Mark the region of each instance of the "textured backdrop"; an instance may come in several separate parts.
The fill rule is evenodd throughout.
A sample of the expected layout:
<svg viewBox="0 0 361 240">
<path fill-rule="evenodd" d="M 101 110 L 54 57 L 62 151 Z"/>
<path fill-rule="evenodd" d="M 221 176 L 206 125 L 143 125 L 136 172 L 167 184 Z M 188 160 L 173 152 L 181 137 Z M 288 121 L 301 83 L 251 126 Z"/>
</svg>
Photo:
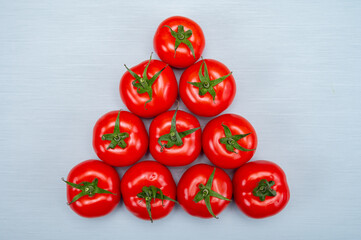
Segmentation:
<svg viewBox="0 0 361 240">
<path fill-rule="evenodd" d="M 0 169 L 1 196 L 0 201 L 0 239 L 156 239 L 270 239 L 361 239 L 360 173 L 361 167 L 361 2 L 357 0 L 293 1 L 191 1 L 103 1 L 67 0 L 57 1 L 0 0 Z M 96 157 L 91 145 L 92 129 L 98 117 L 111 110 L 125 108 L 119 97 L 118 88 L 119 80 L 125 71 L 122 63 L 132 66 L 148 58 L 153 49 L 152 38 L 158 24 L 171 15 L 182 15 L 192 18 L 203 28 L 206 38 L 205 58 L 214 58 L 224 63 L 232 70 L 237 83 L 237 94 L 234 102 L 226 112 L 237 113 L 247 118 L 255 126 L 259 139 L 259 147 L 253 159 L 266 159 L 278 163 L 286 172 L 291 190 L 291 199 L 284 211 L 273 217 L 261 220 L 251 219 L 240 213 L 233 202 L 220 216 L 220 220 L 205 220 L 191 217 L 178 206 L 168 217 L 153 224 L 138 219 L 129 213 L 122 204 L 109 215 L 98 219 L 84 219 L 78 216 L 66 205 L 65 185 L 61 180 L 76 163 Z M 170 168 L 177 182 L 185 168 Z M 202 154 L 196 162 L 209 162 Z M 200 118 L 203 127 L 209 119 Z M 182 71 L 176 70 L 178 80 Z M 143 159 L 151 159 L 149 152 Z M 126 167 L 118 171 L 123 175 Z M 147 127 L 151 120 L 145 120 Z"/>
</svg>

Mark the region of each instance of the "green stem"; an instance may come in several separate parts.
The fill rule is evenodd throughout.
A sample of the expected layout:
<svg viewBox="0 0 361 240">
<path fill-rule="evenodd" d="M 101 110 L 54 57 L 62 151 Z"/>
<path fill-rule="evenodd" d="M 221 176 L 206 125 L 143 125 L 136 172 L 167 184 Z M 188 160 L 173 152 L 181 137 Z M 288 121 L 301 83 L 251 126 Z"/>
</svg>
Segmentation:
<svg viewBox="0 0 361 240">
<path fill-rule="evenodd" d="M 170 133 L 168 134 L 163 135 L 159 137 L 158 142 L 161 147 L 161 150 L 159 151 L 163 152 L 164 148 L 170 148 L 174 146 L 174 145 L 178 146 L 182 146 L 183 145 L 183 141 L 182 139 L 186 136 L 191 134 L 200 129 L 200 127 L 187 130 L 182 132 L 178 132 L 176 128 L 176 117 L 178 109 L 178 107 L 177 107 L 171 121 L 171 126 Z M 162 141 L 166 141 L 168 143 L 164 144 L 162 143 Z"/>
<path fill-rule="evenodd" d="M 251 133 L 235 135 L 232 135 L 232 134 L 228 126 L 222 124 L 225 134 L 225 137 L 221 138 L 220 141 L 221 144 L 225 144 L 227 151 L 234 153 L 238 153 L 234 150 L 237 149 L 240 151 L 253 151 L 257 149 L 247 149 L 239 145 L 237 141 L 251 134 Z"/>
<path fill-rule="evenodd" d="M 164 206 L 164 200 L 167 200 L 172 201 L 176 203 L 178 203 L 177 201 L 163 194 L 162 190 L 152 185 L 148 187 L 144 186 L 143 185 L 142 192 L 141 192 L 137 194 L 137 197 L 142 199 L 144 200 L 146 204 L 146 208 L 149 215 L 150 221 L 153 223 L 152 215 L 151 210 L 151 201 L 156 199 L 160 199 L 162 202 L 163 208 Z"/>
<path fill-rule="evenodd" d="M 214 218 L 218 219 L 218 218 L 213 212 L 210 201 L 210 197 L 215 197 L 219 199 L 227 201 L 231 201 L 231 200 L 216 192 L 212 190 L 211 189 L 216 169 L 215 167 L 212 173 L 207 181 L 206 185 L 201 184 L 200 183 L 198 187 L 200 190 L 195 196 L 193 200 L 193 201 L 197 203 L 201 201 L 202 200 L 204 200 L 207 208 L 209 212 Z"/>
<path fill-rule="evenodd" d="M 252 192 L 255 197 L 259 197 L 260 201 L 265 201 L 266 197 L 267 196 L 271 197 L 275 197 L 277 194 L 277 192 L 271 188 L 275 183 L 274 181 L 268 181 L 265 179 L 261 179 L 257 186 L 254 188 Z"/>
<path fill-rule="evenodd" d="M 105 134 L 102 136 L 102 140 L 111 141 L 107 148 L 107 151 L 109 148 L 113 149 L 117 146 L 121 147 L 122 149 L 126 148 L 127 145 L 125 141 L 124 140 L 129 137 L 129 133 L 125 132 L 120 132 L 120 122 L 119 118 L 121 110 L 119 112 L 116 119 L 114 128 L 113 133 L 109 134 Z"/>
<path fill-rule="evenodd" d="M 202 58 L 202 63 L 199 70 L 198 74 L 200 81 L 201 82 L 187 82 L 190 84 L 198 88 L 199 88 L 199 96 L 203 96 L 207 93 L 211 94 L 212 98 L 215 103 L 216 92 L 214 88 L 215 86 L 223 81 L 233 73 L 231 72 L 226 75 L 214 80 L 210 80 L 210 78 L 206 62 Z M 203 72 L 203 66 L 204 68 L 204 75 Z"/>
<path fill-rule="evenodd" d="M 152 53 L 151 53 L 149 61 L 145 68 L 143 72 L 143 76 L 141 77 L 130 69 L 124 64 L 127 70 L 135 79 L 132 83 L 133 86 L 137 88 L 137 93 L 140 94 L 147 93 L 150 99 L 146 101 L 144 105 L 144 107 L 147 111 L 146 104 L 152 101 L 153 93 L 152 85 L 153 85 L 156 80 L 162 72 L 168 65 L 168 64 L 158 72 L 155 74 L 149 79 L 148 78 L 147 70 L 151 62 L 152 57 Z"/>
<path fill-rule="evenodd" d="M 67 184 L 73 188 L 75 188 L 81 190 L 81 192 L 73 198 L 71 202 L 68 203 L 68 206 L 69 205 L 78 200 L 82 197 L 85 196 L 93 197 L 96 194 L 111 194 L 116 195 L 116 194 L 98 187 L 98 179 L 96 178 L 91 182 L 83 182 L 79 184 L 72 183 L 67 181 L 63 178 L 61 179 Z"/>
<path fill-rule="evenodd" d="M 170 29 L 171 33 L 171 34 L 175 39 L 175 48 L 174 59 L 176 56 L 176 52 L 178 48 L 181 43 L 185 44 L 190 50 L 195 60 L 195 56 L 194 49 L 192 43 L 188 40 L 192 35 L 192 30 L 190 30 L 190 29 L 185 32 L 184 30 L 184 26 L 182 25 L 178 25 L 177 32 L 174 31 L 170 26 L 166 25 L 162 26 Z"/>
</svg>

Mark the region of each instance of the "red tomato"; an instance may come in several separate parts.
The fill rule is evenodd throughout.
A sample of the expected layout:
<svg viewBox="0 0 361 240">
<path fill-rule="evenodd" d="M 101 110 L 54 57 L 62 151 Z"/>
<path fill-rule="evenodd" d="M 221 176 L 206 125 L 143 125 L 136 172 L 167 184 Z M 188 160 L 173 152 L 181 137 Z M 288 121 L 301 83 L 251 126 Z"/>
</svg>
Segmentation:
<svg viewBox="0 0 361 240">
<path fill-rule="evenodd" d="M 227 207 L 232 197 L 232 182 L 228 175 L 221 169 L 205 164 L 199 164 L 191 167 L 182 175 L 177 187 L 177 194 L 179 203 L 185 211 L 186 211 L 191 215 L 204 218 L 210 218 L 215 217 Z"/>
<path fill-rule="evenodd" d="M 120 200 L 120 180 L 118 174 L 114 168 L 98 160 L 87 160 L 73 167 L 69 173 L 66 181 L 63 179 L 67 184 L 67 199 L 71 208 L 79 215 L 83 217 L 99 217 L 110 213 L 118 204 Z"/>
<path fill-rule="evenodd" d="M 151 60 L 145 61 L 127 70 L 122 77 L 120 83 L 120 94 L 123 101 L 129 110 L 140 117 L 150 118 L 168 110 L 176 100 L 178 92 L 177 81 L 172 69 L 167 65 L 165 63 L 158 60 Z"/>
<path fill-rule="evenodd" d="M 150 152 L 154 158 L 156 160 L 163 164 L 170 166 L 183 166 L 191 163 L 198 157 L 201 151 L 201 130 L 199 121 L 192 115 L 186 112 L 179 110 L 174 111 L 169 111 L 157 116 L 152 122 L 149 129 L 150 141 Z"/>
<path fill-rule="evenodd" d="M 203 32 L 199 25 L 192 20 L 181 16 L 173 16 L 163 21 L 159 26 L 155 34 L 153 42 L 154 48 L 160 59 L 172 66 L 178 68 L 184 68 L 189 66 L 199 59 L 205 47 L 205 40 Z"/>
<path fill-rule="evenodd" d="M 154 161 L 143 161 L 131 167 L 123 176 L 121 184 L 121 190 L 123 197 L 124 204 L 130 212 L 139 218 L 152 221 L 167 216 L 171 211 L 173 209 L 176 195 L 176 185 L 170 171 L 163 165 Z M 163 198 L 163 204 L 161 203 Z"/>
<path fill-rule="evenodd" d="M 244 118 L 235 114 L 225 114 L 217 117 L 208 122 L 204 130 L 202 137 L 202 143 L 203 151 L 212 163 L 217 166 L 223 168 L 237 168 L 251 159 L 255 152 L 257 145 L 257 137 L 254 127 Z"/>
<path fill-rule="evenodd" d="M 233 101 L 236 91 L 236 84 L 232 74 L 226 66 L 220 62 L 210 59 L 205 59 L 194 64 L 184 71 L 180 79 L 179 88 L 180 97 L 188 109 L 195 114 L 200 116 L 211 117 L 219 114 L 228 108 Z"/>
<path fill-rule="evenodd" d="M 148 134 L 142 120 L 132 113 L 125 111 L 114 111 L 106 113 L 96 123 L 93 130 L 93 147 L 98 157 L 105 162 L 111 165 L 121 167 L 130 165 L 141 159 L 148 149 Z"/>
<path fill-rule="evenodd" d="M 234 196 L 235 201 L 240 210 L 250 217 L 257 218 L 262 218 L 274 215 L 281 211 L 287 204 L 290 198 L 290 194 L 285 174 L 279 166 L 272 162 L 259 160 L 245 164 L 237 170 L 233 178 Z"/>
</svg>

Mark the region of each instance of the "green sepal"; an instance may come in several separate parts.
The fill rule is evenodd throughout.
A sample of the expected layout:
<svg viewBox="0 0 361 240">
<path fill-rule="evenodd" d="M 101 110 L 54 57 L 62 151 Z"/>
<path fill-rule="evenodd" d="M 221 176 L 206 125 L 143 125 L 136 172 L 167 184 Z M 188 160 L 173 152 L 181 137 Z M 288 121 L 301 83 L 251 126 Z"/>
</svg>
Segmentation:
<svg viewBox="0 0 361 240">
<path fill-rule="evenodd" d="M 120 123 L 119 118 L 121 110 L 119 112 L 116 119 L 114 128 L 113 133 L 109 134 L 105 134 L 102 136 L 102 140 L 111 141 L 107 148 L 107 151 L 109 148 L 113 149 L 117 146 L 121 147 L 122 149 L 126 148 L 127 145 L 125 141 L 123 140 L 129 137 L 129 133 L 125 132 L 120 132 Z"/>
<path fill-rule="evenodd" d="M 231 199 L 229 199 L 218 193 L 212 190 L 209 191 L 209 196 L 215 197 L 222 200 L 231 201 Z"/>
<path fill-rule="evenodd" d="M 217 219 L 219 219 L 213 212 L 210 201 L 210 197 L 208 196 L 209 197 L 205 197 L 204 199 L 207 209 L 212 216 Z"/>
<path fill-rule="evenodd" d="M 188 31 L 184 32 L 184 26 L 182 25 L 178 25 L 177 32 L 174 31 L 170 26 L 166 25 L 162 26 L 170 29 L 171 33 L 171 34 L 175 39 L 175 48 L 174 59 L 176 56 L 176 52 L 180 44 L 183 43 L 189 48 L 195 60 L 195 56 L 194 49 L 192 43 L 188 40 L 192 35 L 192 30 L 186 30 Z"/>
<path fill-rule="evenodd" d="M 70 186 L 77 189 L 81 190 L 81 192 L 74 197 L 71 202 L 68 203 L 68 206 L 69 205 L 78 200 L 82 197 L 85 196 L 93 197 L 96 194 L 111 194 L 116 195 L 116 194 L 98 187 L 98 179 L 96 178 L 91 182 L 82 182 L 79 184 L 72 183 L 67 181 L 63 178 L 62 179 L 63 181 Z"/>
<path fill-rule="evenodd" d="M 215 101 L 216 93 L 214 88 L 215 86 L 223 81 L 233 73 L 231 72 L 226 75 L 221 77 L 214 80 L 210 80 L 210 79 L 207 66 L 204 60 L 202 58 L 202 63 L 199 70 L 198 74 L 200 81 L 201 82 L 187 82 L 190 84 L 198 88 L 199 88 L 199 96 L 203 96 L 207 93 L 211 94 L 213 101 Z M 203 67 L 204 69 L 204 75 L 203 72 Z"/>
<path fill-rule="evenodd" d="M 201 191 L 199 191 L 195 196 L 193 200 L 196 204 L 197 203 L 204 199 L 203 192 Z"/>
<path fill-rule="evenodd" d="M 278 194 L 277 193 L 274 189 L 270 188 L 276 183 L 273 181 L 268 181 L 265 179 L 261 179 L 257 186 L 254 188 L 252 192 L 255 197 L 259 197 L 260 199 L 260 201 L 265 201 L 266 196 L 273 197 L 274 197 Z"/>
<path fill-rule="evenodd" d="M 137 88 L 137 93 L 140 94 L 147 93 L 150 99 L 146 101 L 144 105 L 144 107 L 147 111 L 146 104 L 152 101 L 153 95 L 153 91 L 152 86 L 156 80 L 162 72 L 168 65 L 168 64 L 149 79 L 148 80 L 147 72 L 152 58 L 152 54 L 151 52 L 150 58 L 143 72 L 142 77 L 139 76 L 130 69 L 124 64 L 127 70 L 135 79 L 132 83 L 133 86 Z"/>
<path fill-rule="evenodd" d="M 236 153 L 234 149 L 237 149 L 241 151 L 253 151 L 257 149 L 247 149 L 241 146 L 237 143 L 237 141 L 251 134 L 251 133 L 244 134 L 232 135 L 232 134 L 228 126 L 222 124 L 224 130 L 225 136 L 226 137 L 221 138 L 220 141 L 221 144 L 225 144 L 227 151 L 234 153 Z"/>
<path fill-rule="evenodd" d="M 164 200 L 168 200 L 173 202 L 178 203 L 177 201 L 163 194 L 162 190 L 152 185 L 148 187 L 147 186 L 143 186 L 142 188 L 142 192 L 138 193 L 137 196 L 137 197 L 142 199 L 144 200 L 146 204 L 146 208 L 150 218 L 150 220 L 153 224 L 153 221 L 151 211 L 151 201 L 156 199 L 160 199 L 162 202 L 163 207 L 164 205 Z"/>
<path fill-rule="evenodd" d="M 201 128 L 202 127 L 198 127 L 196 128 L 190 129 L 179 133 L 180 138 L 184 138 L 184 137 L 193 133 Z"/>
<path fill-rule="evenodd" d="M 199 129 L 200 129 L 200 127 L 187 130 L 182 132 L 178 132 L 176 129 L 176 117 L 178 109 L 178 107 L 177 107 L 171 121 L 171 126 L 170 133 L 168 134 L 163 135 L 158 138 L 158 143 L 161 147 L 161 153 L 164 149 L 165 148 L 170 148 L 174 146 L 174 145 L 178 146 L 182 146 L 183 144 L 182 138 L 193 133 Z M 166 141 L 168 143 L 164 144 L 162 143 L 162 141 Z"/>
<path fill-rule="evenodd" d="M 216 172 L 216 168 L 214 168 L 212 172 L 212 173 L 208 179 L 205 187 L 210 189 L 212 186 L 215 173 Z"/>
<path fill-rule="evenodd" d="M 212 190 L 211 189 L 216 169 L 215 167 L 212 173 L 208 179 L 206 185 L 200 184 L 199 183 L 198 187 L 200 190 L 195 196 L 193 200 L 196 203 L 201 202 L 199 201 L 204 200 L 207 208 L 209 212 L 214 218 L 218 219 L 218 218 L 213 212 L 210 201 L 210 197 L 214 197 L 227 201 L 231 201 L 231 199 L 229 199 L 218 193 Z"/>
</svg>

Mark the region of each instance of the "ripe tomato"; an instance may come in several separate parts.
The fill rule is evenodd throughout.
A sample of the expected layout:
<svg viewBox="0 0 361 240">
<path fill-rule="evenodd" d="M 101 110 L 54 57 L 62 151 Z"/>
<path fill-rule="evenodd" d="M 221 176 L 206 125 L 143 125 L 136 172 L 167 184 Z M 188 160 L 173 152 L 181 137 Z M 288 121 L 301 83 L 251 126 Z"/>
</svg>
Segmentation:
<svg viewBox="0 0 361 240">
<path fill-rule="evenodd" d="M 177 109 L 174 111 L 169 111 L 157 116 L 152 122 L 149 129 L 150 141 L 150 152 L 154 158 L 156 160 L 163 164 L 170 166 L 182 166 L 187 165 L 194 161 L 199 155 L 201 151 L 201 130 L 199 121 L 192 115 L 186 112 Z"/>
<path fill-rule="evenodd" d="M 151 57 L 149 61 L 145 61 L 129 69 L 123 75 L 120 82 L 120 94 L 123 101 L 129 110 L 140 117 L 149 118 L 153 117 L 169 109 L 176 100 L 178 92 L 177 82 L 173 70 L 167 65 L 165 63 L 158 60 L 151 60 Z"/>
<path fill-rule="evenodd" d="M 93 130 L 93 147 L 98 157 L 105 162 L 111 165 L 121 167 L 130 165 L 141 159 L 148 149 L 148 134 L 142 120 L 132 113 L 125 111 L 114 111 L 106 113 L 96 123 Z"/>
<path fill-rule="evenodd" d="M 177 187 L 177 194 L 179 203 L 185 211 L 186 211 L 191 215 L 204 218 L 210 218 L 215 217 L 227 207 L 232 197 L 232 182 L 228 175 L 221 169 L 205 164 L 199 164 L 191 167 L 182 175 Z"/>
<path fill-rule="evenodd" d="M 215 165 L 222 168 L 237 168 L 251 159 L 255 152 L 257 145 L 257 137 L 254 127 L 244 118 L 235 114 L 223 114 L 209 121 L 204 130 L 202 137 L 202 143 L 203 151 L 211 162 Z"/>
<path fill-rule="evenodd" d="M 114 168 L 98 160 L 87 160 L 73 167 L 69 173 L 66 181 L 63 179 L 67 184 L 67 197 L 68 203 L 74 212 L 83 217 L 99 217 L 108 214 L 116 207 L 120 200 L 120 180 L 118 174 Z"/>
<path fill-rule="evenodd" d="M 200 116 L 211 117 L 219 114 L 229 107 L 229 106 L 233 101 L 236 91 L 236 84 L 232 74 L 226 66 L 220 62 L 210 59 L 205 59 L 194 64 L 185 70 L 182 75 L 180 80 L 179 87 L 180 97 L 188 109 L 195 114 Z"/>
<path fill-rule="evenodd" d="M 205 47 L 205 40 L 203 32 L 199 25 L 192 20 L 181 16 L 173 16 L 163 21 L 158 27 L 154 37 L 153 43 L 155 51 L 162 60 L 172 66 L 178 68 L 184 68 L 189 66 L 199 59 Z"/>
<path fill-rule="evenodd" d="M 290 198 L 290 194 L 285 174 L 279 166 L 269 161 L 258 160 L 248 163 L 239 168 L 236 172 L 233 179 L 234 193 L 234 198 L 237 205 L 244 213 L 250 217 L 257 218 L 262 218 L 274 215 L 281 211 L 287 204 Z"/>
<path fill-rule="evenodd" d="M 170 171 L 163 165 L 154 161 L 143 161 L 132 166 L 124 175 L 121 182 L 121 190 L 123 197 L 124 204 L 131 213 L 140 218 L 151 221 L 165 217 L 170 213 L 174 206 L 176 194 L 176 185 Z"/>
</svg>

